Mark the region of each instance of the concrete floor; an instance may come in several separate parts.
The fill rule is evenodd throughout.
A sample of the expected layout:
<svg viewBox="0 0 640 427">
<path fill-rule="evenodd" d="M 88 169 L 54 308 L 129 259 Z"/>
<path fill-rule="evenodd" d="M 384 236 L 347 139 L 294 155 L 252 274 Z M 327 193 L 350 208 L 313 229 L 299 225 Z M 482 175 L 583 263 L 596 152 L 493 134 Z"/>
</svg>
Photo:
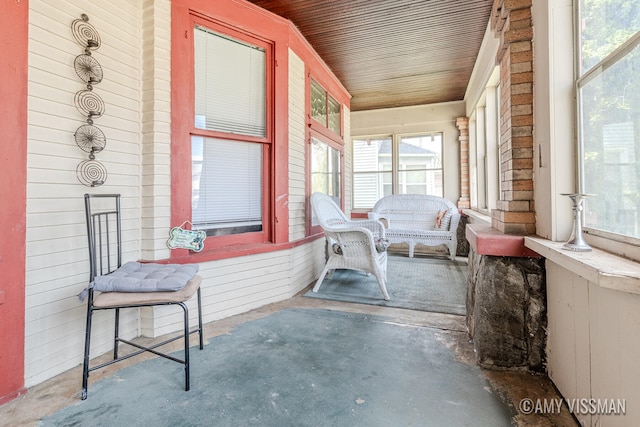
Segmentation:
<svg viewBox="0 0 640 427">
<path fill-rule="evenodd" d="M 319 308 L 349 312 L 385 316 L 400 324 L 416 325 L 437 329 L 441 340 L 460 362 L 474 364 L 474 356 L 473 347 L 466 332 L 465 319 L 461 316 L 330 301 L 302 297 L 302 293 L 288 300 L 268 305 L 246 313 L 207 324 L 204 329 L 205 337 L 209 338 L 228 333 L 234 326 L 269 315 L 285 308 Z M 31 388 L 26 395 L 0 406 L 0 426 L 37 426 L 41 418 L 50 415 L 63 408 L 78 402 L 81 385 L 81 367 L 79 366 L 58 376 Z M 501 397 L 505 405 L 511 405 L 518 414 L 514 420 L 516 426 L 578 426 L 566 408 L 559 413 L 526 415 L 517 409 L 523 399 L 530 399 L 535 402 L 539 399 L 561 399 L 550 380 L 545 376 L 513 371 L 493 371 L 483 370 L 484 374 L 496 393 Z M 128 365 L 142 361 L 152 356 L 141 355 L 92 373 L 89 385 L 108 376 Z M 99 359 L 107 360 L 110 355 L 103 355 Z M 179 344 L 175 343 L 177 351 Z"/>
</svg>

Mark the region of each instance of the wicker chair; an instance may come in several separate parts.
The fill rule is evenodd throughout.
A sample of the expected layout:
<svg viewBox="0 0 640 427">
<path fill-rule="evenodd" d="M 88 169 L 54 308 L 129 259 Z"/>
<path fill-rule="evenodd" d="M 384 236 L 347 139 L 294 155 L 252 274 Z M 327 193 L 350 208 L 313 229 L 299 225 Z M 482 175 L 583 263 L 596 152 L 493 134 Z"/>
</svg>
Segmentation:
<svg viewBox="0 0 640 427">
<path fill-rule="evenodd" d="M 329 255 L 325 266 L 313 289 L 314 293 L 318 291 L 327 273 L 336 269 L 349 269 L 362 271 L 368 274 L 373 274 L 376 278 L 385 300 L 390 300 L 386 287 L 387 252 L 385 248 L 381 248 L 375 242 L 385 238 L 385 231 L 384 226 L 380 221 L 372 220 L 350 220 L 330 197 L 323 193 L 314 193 L 311 197 L 311 204 L 316 219 L 324 231 L 329 242 Z"/>
</svg>

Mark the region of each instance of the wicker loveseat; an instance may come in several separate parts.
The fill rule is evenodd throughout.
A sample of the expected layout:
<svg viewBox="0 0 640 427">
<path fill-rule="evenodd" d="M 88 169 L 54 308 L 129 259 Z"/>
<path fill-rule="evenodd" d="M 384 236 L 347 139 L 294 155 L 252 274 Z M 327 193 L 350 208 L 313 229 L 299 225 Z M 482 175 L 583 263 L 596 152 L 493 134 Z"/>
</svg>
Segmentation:
<svg viewBox="0 0 640 427">
<path fill-rule="evenodd" d="M 455 260 L 457 245 L 457 229 L 460 219 L 459 209 L 450 201 L 441 197 L 424 195 L 398 194 L 384 197 L 377 202 L 369 215 L 370 219 L 379 220 L 386 224 L 386 237 L 391 244 L 407 243 L 409 247 L 409 256 L 413 257 L 415 245 L 420 244 L 428 246 L 435 246 L 444 245 L 448 247 L 451 259 Z"/>
</svg>

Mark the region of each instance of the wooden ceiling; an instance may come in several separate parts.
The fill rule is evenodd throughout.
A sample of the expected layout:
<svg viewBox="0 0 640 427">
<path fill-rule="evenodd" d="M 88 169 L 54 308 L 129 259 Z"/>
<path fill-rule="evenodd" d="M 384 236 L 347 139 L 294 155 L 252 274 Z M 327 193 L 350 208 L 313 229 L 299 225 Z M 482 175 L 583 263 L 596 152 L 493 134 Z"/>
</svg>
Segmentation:
<svg viewBox="0 0 640 427">
<path fill-rule="evenodd" d="M 493 0 L 249 0 L 254 4 L 292 21 L 352 95 L 351 110 L 355 111 L 445 102 L 462 100 L 490 17 Z"/>
</svg>

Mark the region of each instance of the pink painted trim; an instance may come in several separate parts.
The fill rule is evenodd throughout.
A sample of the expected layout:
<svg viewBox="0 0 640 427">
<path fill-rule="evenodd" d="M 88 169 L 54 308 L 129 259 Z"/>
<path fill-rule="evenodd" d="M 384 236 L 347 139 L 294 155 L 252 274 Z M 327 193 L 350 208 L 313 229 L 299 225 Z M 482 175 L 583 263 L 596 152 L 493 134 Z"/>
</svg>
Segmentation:
<svg viewBox="0 0 640 427">
<path fill-rule="evenodd" d="M 8 394 L 4 396 L 0 396 L 0 405 L 1 405 L 10 401 L 26 394 L 28 390 L 24 387 L 21 387 L 20 389 Z"/>
<path fill-rule="evenodd" d="M 0 198 L 2 205 L 0 212 L 0 226 L 3 231 L 3 242 L 12 242 L 0 245 L 0 260 L 2 275 L 0 287 L 4 299 L 0 302 L 0 405 L 25 393 L 24 380 L 25 291 L 26 239 L 27 112 L 28 76 L 28 26 L 29 0 L 3 2 L 0 18 L 0 38 L 3 42 L 0 51 L 0 100 L 0 127 L 3 131 L 3 152 L 0 158 Z"/>
<path fill-rule="evenodd" d="M 476 253 L 481 255 L 498 256 L 521 257 L 541 258 L 541 255 L 524 246 L 524 236 L 511 235 L 505 234 L 487 225 L 479 224 L 467 224 L 465 234 L 470 246 Z"/>
</svg>

